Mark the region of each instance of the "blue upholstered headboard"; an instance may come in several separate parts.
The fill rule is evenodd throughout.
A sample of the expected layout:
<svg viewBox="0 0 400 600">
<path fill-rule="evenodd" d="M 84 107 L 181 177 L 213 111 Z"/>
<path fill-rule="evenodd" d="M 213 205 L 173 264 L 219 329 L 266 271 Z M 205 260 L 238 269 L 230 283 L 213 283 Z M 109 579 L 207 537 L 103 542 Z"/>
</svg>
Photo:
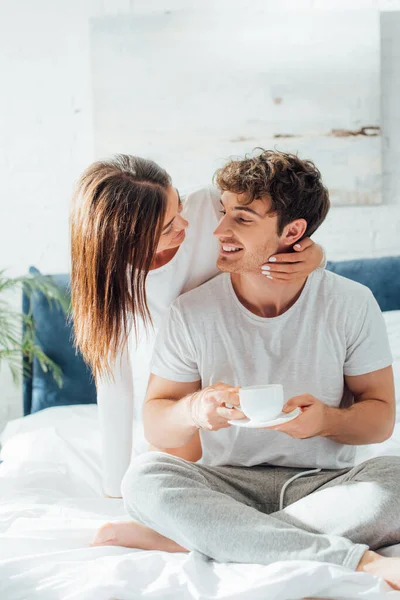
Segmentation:
<svg viewBox="0 0 400 600">
<path fill-rule="evenodd" d="M 31 300 L 31 309 L 36 327 L 35 331 L 36 341 L 51 358 L 62 368 L 64 385 L 60 390 L 50 373 L 44 373 L 35 359 L 32 369 L 32 377 L 25 377 L 23 388 L 24 415 L 50 406 L 92 403 L 96 403 L 96 390 L 92 375 L 86 366 L 81 355 L 76 353 L 72 343 L 72 328 L 62 311 L 50 307 L 44 297 L 39 294 Z M 382 311 L 400 310 L 400 257 L 390 257 L 333 262 L 328 262 L 327 268 L 336 273 L 359 282 L 369 287 L 377 299 Z M 53 275 L 54 280 L 66 291 L 69 287 L 69 275 Z M 30 300 L 24 293 L 23 298 L 23 309 L 26 314 L 29 310 Z M 33 267 L 29 272 L 38 272 Z"/>
<path fill-rule="evenodd" d="M 35 343 L 39 345 L 47 355 L 61 367 L 63 374 L 63 385 L 61 390 L 50 373 L 43 371 L 37 359 L 32 362 L 31 377 L 24 375 L 23 382 L 23 402 L 24 414 L 33 413 L 51 406 L 96 403 L 96 389 L 90 369 L 86 366 L 80 353 L 76 353 L 72 339 L 73 332 L 71 323 L 67 321 L 65 313 L 61 309 L 49 304 L 43 294 L 37 293 L 30 298 L 24 290 L 22 302 L 24 314 L 28 314 L 30 309 L 34 320 L 35 328 Z M 52 276 L 53 280 L 63 290 L 69 293 L 70 275 L 58 274 Z M 30 274 L 38 273 L 37 269 L 30 267 Z"/>
<path fill-rule="evenodd" d="M 374 295 L 382 311 L 400 310 L 400 256 L 395 257 L 385 257 L 334 262 L 328 261 L 327 269 L 340 275 L 356 281 L 370 288 Z"/>
</svg>

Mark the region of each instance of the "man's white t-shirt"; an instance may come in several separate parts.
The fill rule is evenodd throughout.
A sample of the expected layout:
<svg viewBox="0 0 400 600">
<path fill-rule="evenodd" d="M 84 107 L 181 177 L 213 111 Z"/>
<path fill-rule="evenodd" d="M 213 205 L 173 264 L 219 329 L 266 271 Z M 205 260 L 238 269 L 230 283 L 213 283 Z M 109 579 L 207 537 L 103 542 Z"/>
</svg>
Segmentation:
<svg viewBox="0 0 400 600">
<path fill-rule="evenodd" d="M 219 245 L 213 234 L 220 217 L 220 192 L 213 186 L 208 186 L 188 195 L 184 202 L 182 215 L 189 221 L 186 238 L 171 261 L 158 269 L 149 272 L 146 282 L 146 296 L 154 326 L 146 332 L 143 325 L 139 325 L 138 342 L 132 329 L 125 351 L 117 358 L 113 374 L 114 379 L 102 378 L 97 385 L 97 394 L 102 445 L 103 467 L 103 486 L 105 493 L 111 496 L 120 496 L 120 484 L 131 458 L 131 454 L 136 455 L 148 450 L 148 443 L 144 437 L 142 421 L 142 409 L 150 371 L 150 363 L 155 337 L 160 325 L 166 317 L 170 305 L 179 295 L 200 285 L 218 273 L 216 263 L 219 251 Z M 132 438 L 132 418 L 134 429 Z"/>
<path fill-rule="evenodd" d="M 157 339 L 151 370 L 156 375 L 176 382 L 191 382 L 201 380 L 202 388 L 220 382 L 242 386 L 283 383 L 285 400 L 301 394 L 309 393 L 333 408 L 351 400 L 343 377 L 360 375 L 378 370 L 391 365 L 392 358 L 383 317 L 375 298 L 366 286 L 318 268 L 308 278 L 299 298 L 285 313 L 273 318 L 263 318 L 252 313 L 240 303 L 234 291 L 229 274 L 222 274 L 198 288 L 178 298 L 171 307 L 168 318 Z M 355 446 L 345 445 L 320 436 L 299 441 L 281 432 L 231 427 L 217 431 L 200 430 L 203 452 L 202 463 L 209 465 L 231 465 L 250 466 L 268 463 L 281 466 L 338 469 L 354 465 Z"/>
</svg>

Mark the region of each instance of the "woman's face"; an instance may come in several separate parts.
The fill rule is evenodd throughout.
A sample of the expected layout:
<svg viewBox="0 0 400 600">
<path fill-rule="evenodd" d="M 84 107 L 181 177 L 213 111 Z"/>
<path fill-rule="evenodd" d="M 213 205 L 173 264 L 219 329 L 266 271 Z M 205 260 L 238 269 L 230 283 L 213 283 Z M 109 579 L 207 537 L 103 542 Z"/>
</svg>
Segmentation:
<svg viewBox="0 0 400 600">
<path fill-rule="evenodd" d="M 180 246 L 185 238 L 185 231 L 188 226 L 188 222 L 181 215 L 183 206 L 178 193 L 176 189 L 172 187 L 168 187 L 168 203 L 162 233 L 157 248 L 157 254 L 166 250 L 172 249 Z"/>
</svg>

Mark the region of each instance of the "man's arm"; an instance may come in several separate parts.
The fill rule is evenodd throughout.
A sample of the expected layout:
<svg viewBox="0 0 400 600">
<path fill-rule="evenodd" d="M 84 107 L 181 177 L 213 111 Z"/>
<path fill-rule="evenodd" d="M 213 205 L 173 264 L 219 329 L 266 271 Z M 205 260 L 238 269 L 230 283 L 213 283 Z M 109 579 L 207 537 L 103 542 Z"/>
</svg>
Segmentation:
<svg viewBox="0 0 400 600">
<path fill-rule="evenodd" d="M 342 444 L 359 445 L 382 442 L 390 437 L 393 431 L 395 420 L 395 399 L 392 367 L 387 367 L 367 374 L 355 376 L 345 376 L 346 383 L 355 398 L 355 404 L 348 408 L 332 408 L 313 396 L 306 394 L 291 398 L 283 408 L 283 412 L 290 412 L 297 407 L 302 408 L 302 414 L 288 423 L 268 428 L 285 433 L 296 439 L 304 439 L 319 436 L 326 437 Z"/>
<path fill-rule="evenodd" d="M 198 431 L 189 443 L 183 446 L 176 448 L 159 448 L 149 444 L 149 451 L 156 451 L 161 452 L 182 458 L 190 462 L 197 462 L 202 456 L 202 448 L 200 436 Z"/>
<path fill-rule="evenodd" d="M 149 443 L 159 449 L 176 448 L 188 445 L 198 432 L 198 428 L 193 422 L 190 410 L 190 401 L 192 394 L 200 389 L 200 381 L 192 382 L 176 382 L 151 374 L 149 381 L 143 412 L 143 420 L 145 436 Z"/>
<path fill-rule="evenodd" d="M 234 406 L 239 404 L 237 389 L 224 383 L 220 383 L 200 389 L 200 381 L 190 382 L 179 382 L 168 380 L 151 373 L 143 413 L 143 419 L 145 435 L 151 446 L 161 449 L 168 449 L 169 453 L 186 458 L 186 453 L 193 454 L 198 453 L 199 441 L 194 439 L 200 428 L 215 431 L 223 428 L 230 427 L 229 420 L 243 418 L 243 413 L 235 408 L 226 408 L 226 403 Z"/>
<path fill-rule="evenodd" d="M 329 409 L 325 436 L 340 443 L 357 445 L 382 442 L 392 435 L 395 422 L 395 411 L 396 413 L 393 373 L 391 366 L 374 372 L 357 376 L 345 376 L 346 384 L 354 396 L 355 402 L 351 407 L 342 409 Z"/>
</svg>

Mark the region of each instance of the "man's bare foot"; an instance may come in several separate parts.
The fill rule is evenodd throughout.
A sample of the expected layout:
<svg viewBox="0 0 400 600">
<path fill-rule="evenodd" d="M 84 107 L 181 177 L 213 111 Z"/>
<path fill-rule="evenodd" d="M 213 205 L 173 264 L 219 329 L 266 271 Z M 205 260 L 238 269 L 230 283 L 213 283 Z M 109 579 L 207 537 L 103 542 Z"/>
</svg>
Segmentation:
<svg viewBox="0 0 400 600">
<path fill-rule="evenodd" d="M 357 568 L 357 571 L 366 572 L 381 577 L 395 590 L 400 590 L 400 558 L 394 558 L 384 557 L 372 551 L 367 551 L 363 556 Z"/>
<path fill-rule="evenodd" d="M 368 573 L 382 577 L 388 584 L 396 590 L 400 590 L 400 558 L 391 557 L 381 557 L 374 561 L 369 563 L 364 567 L 364 571 L 368 572 Z"/>
<path fill-rule="evenodd" d="M 134 521 L 126 522 L 114 522 L 106 523 L 99 528 L 91 545 L 94 546 L 102 546 L 107 545 L 116 546 L 120 546 L 145 550 L 157 550 L 171 552 L 187 552 L 187 550 L 174 542 L 151 529 L 141 524 Z"/>
</svg>

